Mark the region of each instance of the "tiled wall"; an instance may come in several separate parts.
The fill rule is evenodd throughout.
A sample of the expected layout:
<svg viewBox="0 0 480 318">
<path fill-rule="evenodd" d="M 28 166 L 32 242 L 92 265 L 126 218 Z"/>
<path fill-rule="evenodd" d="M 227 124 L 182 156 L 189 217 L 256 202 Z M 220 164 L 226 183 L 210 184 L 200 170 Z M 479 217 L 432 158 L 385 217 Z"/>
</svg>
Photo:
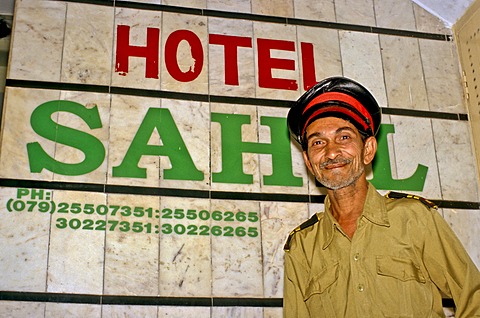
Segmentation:
<svg viewBox="0 0 480 318">
<path fill-rule="evenodd" d="M 251 175 L 253 183 L 216 182 L 214 177 L 229 167 L 223 160 L 222 140 L 234 128 L 222 126 L 211 114 L 243 115 L 249 120 L 241 128 L 242 143 L 270 144 L 272 129 L 263 122 L 264 118 L 285 118 L 289 103 L 304 91 L 300 42 L 313 43 L 317 79 L 342 74 L 360 81 L 371 90 L 384 110 L 383 123 L 393 125 L 395 132 L 387 136 L 393 180 L 411 177 L 420 164 L 428 168 L 422 191 L 413 191 L 441 203 L 441 211 L 465 245 L 476 264 L 480 266 L 480 248 L 474 239 L 480 220 L 478 183 L 456 49 L 448 31 L 440 22 L 408 0 L 343 0 L 329 1 L 307 0 L 192 0 L 188 1 L 160 0 L 102 2 L 17 0 L 3 115 L 0 160 L 0 283 L 1 289 L 0 316 L 27 317 L 220 317 L 281 317 L 283 246 L 288 232 L 314 212 L 322 210 L 322 191 L 306 173 L 298 146 L 290 145 L 292 175 L 304 181 L 297 186 L 269 185 L 264 178 L 275 171 L 271 154 L 245 153 L 241 155 L 243 174 Z M 168 179 L 168 171 L 176 164 L 163 155 L 143 155 L 137 165 L 146 171 L 146 177 L 117 177 L 113 171 L 123 162 L 149 110 L 168 110 L 195 166 L 203 178 Z M 105 158 L 93 171 L 77 175 L 63 173 L 55 167 L 36 172 L 30 170 L 41 158 L 28 156 L 27 145 L 37 142 L 57 163 L 80 164 L 87 156 L 64 140 L 65 129 L 52 137 L 39 134 L 31 114 L 45 103 L 57 100 L 74 102 L 91 111 L 96 105 L 101 125 L 94 129 L 72 112 L 60 111 L 52 113 L 54 123 L 90 134 L 78 136 L 78 143 L 93 136 L 104 146 Z M 171 76 L 165 62 L 165 42 L 176 30 L 189 30 L 199 38 L 204 55 L 203 69 L 193 81 L 181 82 Z M 128 73 L 115 72 L 118 25 L 130 26 L 130 45 L 145 46 L 148 27 L 160 30 L 159 78 L 145 78 L 146 59 L 130 57 Z M 272 50 L 272 58 L 294 61 L 295 69 L 274 68 L 272 77 L 295 79 L 299 89 L 272 89 L 259 86 L 258 38 L 294 42 L 294 50 Z M 238 47 L 238 85 L 225 85 L 224 47 L 208 43 L 211 34 L 221 34 L 251 39 L 252 47 Z M 160 149 L 169 140 L 156 127 L 140 152 Z M 194 67 L 189 48 L 181 42 L 176 56 L 182 73 Z M 157 118 L 162 124 L 171 120 L 163 115 Z"/>
</svg>

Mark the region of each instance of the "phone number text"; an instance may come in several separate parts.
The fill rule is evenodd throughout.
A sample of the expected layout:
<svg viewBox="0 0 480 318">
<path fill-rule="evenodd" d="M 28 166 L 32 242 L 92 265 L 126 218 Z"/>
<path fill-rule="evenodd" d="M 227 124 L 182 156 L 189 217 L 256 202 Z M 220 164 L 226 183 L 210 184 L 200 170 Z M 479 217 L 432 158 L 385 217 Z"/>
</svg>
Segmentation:
<svg viewBox="0 0 480 318">
<path fill-rule="evenodd" d="M 217 225 L 211 226 L 207 225 L 181 224 L 174 224 L 166 223 L 159 225 L 151 223 L 122 221 L 116 220 L 104 220 L 80 219 L 74 218 L 70 219 L 64 218 L 56 218 L 55 227 L 59 229 L 85 230 L 98 231 L 115 231 L 126 232 L 162 234 L 168 235 L 172 234 L 181 235 L 206 236 L 213 235 L 213 236 L 240 237 L 257 237 L 259 234 L 257 227 L 229 226 L 221 226 Z"/>
<path fill-rule="evenodd" d="M 193 220 L 201 220 L 205 221 L 209 220 L 231 222 L 255 222 L 259 221 L 259 212 L 227 211 L 217 211 L 219 210 L 210 211 L 205 209 L 201 210 L 194 209 L 174 208 L 155 209 L 151 207 L 132 206 L 124 205 L 112 205 L 85 203 L 72 203 L 49 201 L 23 200 L 11 198 L 6 203 L 6 207 L 9 212 L 31 212 L 67 214 L 84 214 L 91 215 L 93 214 L 115 216 L 117 215 L 127 217 L 131 216 L 140 218 L 143 217 L 160 219 Z"/>
</svg>

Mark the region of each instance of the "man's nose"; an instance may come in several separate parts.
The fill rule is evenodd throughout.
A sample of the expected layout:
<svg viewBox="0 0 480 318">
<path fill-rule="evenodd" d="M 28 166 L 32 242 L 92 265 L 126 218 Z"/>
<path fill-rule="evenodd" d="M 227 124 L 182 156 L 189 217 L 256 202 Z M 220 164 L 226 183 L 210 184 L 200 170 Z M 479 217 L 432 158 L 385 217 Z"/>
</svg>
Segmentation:
<svg viewBox="0 0 480 318">
<path fill-rule="evenodd" d="M 326 157 L 330 159 L 335 159 L 340 153 L 341 146 L 334 142 L 330 142 L 325 146 Z"/>
</svg>

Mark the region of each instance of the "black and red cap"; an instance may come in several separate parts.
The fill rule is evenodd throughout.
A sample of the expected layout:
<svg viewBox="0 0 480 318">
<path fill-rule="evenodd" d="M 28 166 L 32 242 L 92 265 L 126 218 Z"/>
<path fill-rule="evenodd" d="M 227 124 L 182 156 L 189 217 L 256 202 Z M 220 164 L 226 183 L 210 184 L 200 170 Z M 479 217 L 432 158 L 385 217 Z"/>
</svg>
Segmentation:
<svg viewBox="0 0 480 318">
<path fill-rule="evenodd" d="M 381 109 L 372 94 L 364 87 L 360 84 L 350 79 L 343 77 L 330 77 L 319 82 L 303 94 L 294 104 L 288 113 L 287 120 L 289 131 L 302 146 L 304 146 L 304 138 L 307 126 L 320 117 L 338 117 L 349 121 L 357 128 L 362 135 L 367 136 L 375 136 L 380 126 L 381 120 Z"/>
</svg>

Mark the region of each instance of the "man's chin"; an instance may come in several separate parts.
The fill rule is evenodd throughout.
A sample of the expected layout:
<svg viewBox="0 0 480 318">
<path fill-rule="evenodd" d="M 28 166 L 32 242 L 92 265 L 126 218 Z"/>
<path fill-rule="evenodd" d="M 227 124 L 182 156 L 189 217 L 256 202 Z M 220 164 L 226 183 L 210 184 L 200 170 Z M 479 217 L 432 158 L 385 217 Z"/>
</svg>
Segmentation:
<svg viewBox="0 0 480 318">
<path fill-rule="evenodd" d="M 319 182 L 325 187 L 330 190 L 338 190 L 346 187 L 350 185 L 349 183 L 345 182 L 333 182 L 329 180 L 316 180 Z"/>
<path fill-rule="evenodd" d="M 353 176 L 348 177 L 350 178 L 342 178 L 339 176 L 336 178 L 327 178 L 317 179 L 317 181 L 321 183 L 326 188 L 334 191 L 342 189 L 350 186 L 356 184 L 356 183 L 362 174 L 360 172 L 360 174 Z"/>
</svg>

